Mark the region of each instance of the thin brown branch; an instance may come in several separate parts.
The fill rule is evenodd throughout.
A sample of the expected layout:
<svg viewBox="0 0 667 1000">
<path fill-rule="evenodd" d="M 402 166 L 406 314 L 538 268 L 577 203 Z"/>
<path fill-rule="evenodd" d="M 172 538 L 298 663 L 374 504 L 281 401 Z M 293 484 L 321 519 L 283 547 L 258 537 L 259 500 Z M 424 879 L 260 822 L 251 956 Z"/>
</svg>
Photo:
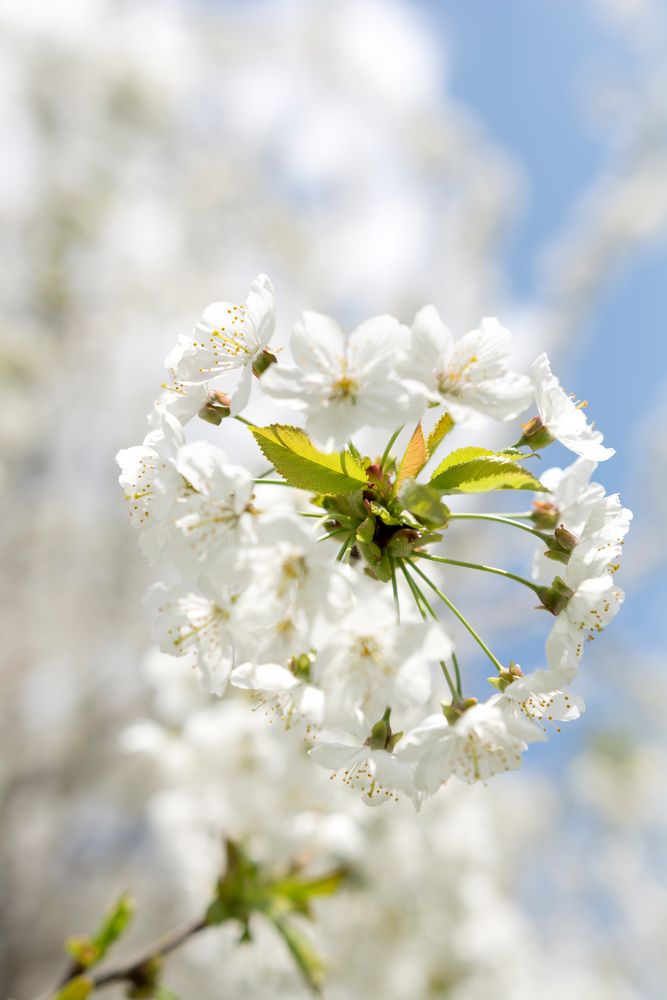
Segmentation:
<svg viewBox="0 0 667 1000">
<path fill-rule="evenodd" d="M 100 973 L 94 974 L 87 973 L 78 963 L 71 966 L 56 989 L 44 996 L 41 1000 L 51 1000 L 68 983 L 80 975 L 86 975 L 91 982 L 93 990 L 119 982 L 139 984 L 151 963 L 174 951 L 192 937 L 209 926 L 204 915 L 169 933 L 147 948 L 144 952 L 122 964 Z"/>
</svg>

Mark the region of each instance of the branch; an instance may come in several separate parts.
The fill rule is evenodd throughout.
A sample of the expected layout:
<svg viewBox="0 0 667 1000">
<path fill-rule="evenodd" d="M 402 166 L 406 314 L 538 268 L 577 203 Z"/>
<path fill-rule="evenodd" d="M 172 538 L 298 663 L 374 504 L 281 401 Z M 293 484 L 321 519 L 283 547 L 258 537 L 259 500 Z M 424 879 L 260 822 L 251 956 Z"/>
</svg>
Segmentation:
<svg viewBox="0 0 667 1000">
<path fill-rule="evenodd" d="M 62 988 L 79 976 L 84 976 L 91 983 L 90 992 L 118 982 L 126 982 L 136 986 L 142 986 L 155 968 L 160 959 L 174 951 L 196 934 L 213 925 L 209 923 L 204 915 L 165 935 L 139 955 L 105 972 L 94 974 L 89 972 L 77 962 L 73 963 L 61 980 L 56 990 L 44 995 L 38 1000 L 50 1000 L 58 995 Z"/>
</svg>

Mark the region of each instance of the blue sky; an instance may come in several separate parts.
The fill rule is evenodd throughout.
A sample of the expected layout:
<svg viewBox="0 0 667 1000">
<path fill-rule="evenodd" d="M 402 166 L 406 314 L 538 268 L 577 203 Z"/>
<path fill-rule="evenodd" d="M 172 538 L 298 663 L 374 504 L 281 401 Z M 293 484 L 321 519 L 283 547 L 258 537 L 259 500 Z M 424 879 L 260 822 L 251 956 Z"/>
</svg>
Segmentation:
<svg viewBox="0 0 667 1000">
<path fill-rule="evenodd" d="M 581 99 L 593 74 L 631 74 L 633 55 L 624 45 L 622 36 L 609 31 L 587 3 L 536 3 L 532 0 L 422 2 L 424 12 L 441 26 L 449 70 L 448 90 L 475 110 L 491 136 L 517 160 L 527 182 L 523 208 L 508 241 L 506 263 L 509 288 L 521 298 L 531 298 L 539 284 L 539 248 L 560 232 L 573 204 L 604 164 L 608 152 L 601 133 L 591 126 Z M 589 398 L 595 420 L 619 454 L 599 469 L 598 478 L 611 490 L 619 489 L 640 520 L 644 506 L 641 484 L 634 485 L 636 436 L 649 408 L 655 405 L 667 389 L 667 345 L 664 318 L 667 311 L 667 243 L 646 247 L 610 280 L 593 313 L 585 319 L 570 358 L 559 357 L 557 368 L 564 384 L 580 398 Z M 654 580 L 630 597 L 623 614 L 626 629 L 650 637 L 659 635 L 666 588 Z"/>
<path fill-rule="evenodd" d="M 537 3 L 533 0 L 476 0 L 435 2 L 421 1 L 424 13 L 442 28 L 442 42 L 449 70 L 448 91 L 475 110 L 491 137 L 511 155 L 525 175 L 524 203 L 506 246 L 507 287 L 520 299 L 530 299 L 539 289 L 539 249 L 560 233 L 574 203 L 602 168 L 609 154 L 602 133 L 592 126 L 581 100 L 593 75 L 633 73 L 633 54 L 625 48 L 622 36 L 609 32 L 586 3 Z M 667 312 L 667 240 L 639 251 L 611 279 L 577 335 L 569 356 L 557 358 L 556 368 L 567 389 L 590 401 L 590 411 L 618 454 L 599 468 L 597 477 L 610 492 L 620 490 L 625 503 L 635 511 L 635 532 L 641 528 L 642 513 L 648 509 L 638 471 L 637 436 L 648 412 L 667 391 L 667 345 L 664 318 Z M 636 650 L 660 649 L 667 589 L 662 572 L 629 587 L 624 608 L 612 628 L 594 643 L 596 655 L 581 681 L 588 700 L 588 728 L 621 722 L 623 708 L 604 684 L 608 657 Z M 585 734 L 571 727 L 552 745 L 552 753 L 534 755 L 528 766 L 553 765 L 575 749 Z M 540 656 L 541 641 L 526 646 L 524 656 Z M 566 454 L 553 455 L 554 462 L 568 461 Z M 667 538 L 656 542 L 667 549 Z"/>
</svg>

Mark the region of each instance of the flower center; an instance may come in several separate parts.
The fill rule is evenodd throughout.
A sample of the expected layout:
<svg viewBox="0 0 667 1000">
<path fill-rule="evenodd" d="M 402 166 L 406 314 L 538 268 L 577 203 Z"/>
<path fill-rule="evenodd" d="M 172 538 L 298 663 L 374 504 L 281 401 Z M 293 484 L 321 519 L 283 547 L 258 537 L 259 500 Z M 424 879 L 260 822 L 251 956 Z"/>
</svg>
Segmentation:
<svg viewBox="0 0 667 1000">
<path fill-rule="evenodd" d="M 338 401 L 356 402 L 357 397 L 359 390 L 359 386 L 356 380 L 347 375 L 343 375 L 332 383 L 329 398 L 330 402 Z"/>
<path fill-rule="evenodd" d="M 461 396 L 463 389 L 462 383 L 469 368 L 478 361 L 477 355 L 473 355 L 463 364 L 458 367 L 453 367 L 446 369 L 437 369 L 436 376 L 438 390 L 442 395 Z"/>
</svg>

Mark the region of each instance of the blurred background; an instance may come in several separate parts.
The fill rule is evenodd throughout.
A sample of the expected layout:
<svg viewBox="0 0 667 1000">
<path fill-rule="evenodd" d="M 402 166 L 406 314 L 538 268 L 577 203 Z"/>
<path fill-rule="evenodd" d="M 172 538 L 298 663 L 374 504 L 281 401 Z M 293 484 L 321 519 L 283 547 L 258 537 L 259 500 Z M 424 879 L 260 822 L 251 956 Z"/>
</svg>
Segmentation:
<svg viewBox="0 0 667 1000">
<path fill-rule="evenodd" d="M 105 904 L 126 887 L 137 893 L 139 915 L 128 946 L 142 944 L 199 909 L 220 864 L 220 834 L 248 837 L 257 856 L 278 862 L 306 849 L 347 861 L 358 874 L 357 885 L 319 908 L 315 939 L 328 962 L 330 1000 L 456 998 L 663 998 L 667 976 L 667 688 L 663 631 L 667 542 L 661 513 L 667 482 L 667 5 L 661 0 L 583 0 L 579 3 L 397 0 L 60 0 L 0 0 L 1 240 L 0 421 L 2 684 L 0 788 L 0 995 L 25 1000 L 55 985 L 64 965 L 63 936 L 93 929 Z M 409 322 L 417 307 L 433 301 L 457 335 L 493 314 L 515 333 L 521 367 L 546 348 L 566 388 L 590 402 L 590 412 L 618 454 L 595 477 L 636 512 L 620 579 L 629 596 L 619 617 L 587 654 L 578 688 L 589 704 L 584 721 L 528 754 L 524 769 L 481 788 L 449 787 L 416 818 L 409 805 L 370 811 L 303 761 L 302 748 L 233 700 L 209 703 L 186 670 L 151 651 L 151 620 L 140 599 L 150 578 L 127 520 L 114 462 L 117 449 L 141 441 L 166 352 L 212 299 L 243 300 L 249 281 L 261 270 L 276 286 L 281 340 L 303 306 L 331 313 L 346 325 L 383 311 Z M 307 995 L 271 929 L 256 927 L 256 942 L 237 947 L 232 929 L 209 933 L 170 962 L 168 981 L 184 1000 Z M 492 583 L 466 592 L 493 621 L 500 652 L 517 650 L 515 595 Z"/>
</svg>

